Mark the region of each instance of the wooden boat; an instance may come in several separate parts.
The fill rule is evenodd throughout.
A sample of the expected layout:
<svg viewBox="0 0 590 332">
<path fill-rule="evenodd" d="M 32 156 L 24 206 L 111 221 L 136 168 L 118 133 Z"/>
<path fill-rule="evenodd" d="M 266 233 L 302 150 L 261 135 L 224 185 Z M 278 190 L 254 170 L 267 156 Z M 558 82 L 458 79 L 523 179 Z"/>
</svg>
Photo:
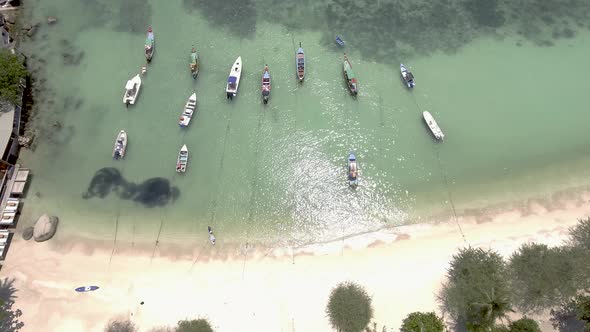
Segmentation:
<svg viewBox="0 0 590 332">
<path fill-rule="evenodd" d="M 151 25 L 148 29 L 147 35 L 144 48 L 145 52 L 146 59 L 149 63 L 151 61 L 155 50 L 155 40 L 154 36 Z"/>
<path fill-rule="evenodd" d="M 271 88 L 271 77 L 269 72 L 268 65 L 265 65 L 262 78 L 262 96 L 264 104 L 267 104 L 270 96 Z"/>
<path fill-rule="evenodd" d="M 405 64 L 400 64 L 400 70 L 402 78 L 404 81 L 408 88 L 414 88 L 415 85 L 414 78 L 413 74 L 403 65 Z"/>
<path fill-rule="evenodd" d="M 300 82 L 304 81 L 305 73 L 305 54 L 303 48 L 302 49 L 301 44 L 300 42 L 300 46 L 296 53 L 296 64 L 297 76 Z"/>
<path fill-rule="evenodd" d="M 126 82 L 125 93 L 123 99 L 123 103 L 127 105 L 131 104 L 132 105 L 134 104 L 138 95 L 142 82 L 139 74 L 138 74 Z"/>
<path fill-rule="evenodd" d="M 190 69 L 193 79 L 196 79 L 198 74 L 199 68 L 199 62 L 198 55 L 195 48 L 193 47 L 191 51 L 190 58 Z"/>
<path fill-rule="evenodd" d="M 186 145 L 183 145 L 179 152 L 178 159 L 177 157 L 177 162 L 176 171 L 180 173 L 185 173 L 186 169 L 188 163 L 189 153 Z"/>
<path fill-rule="evenodd" d="M 128 138 L 126 132 L 123 130 L 121 130 L 116 139 L 114 146 L 112 155 L 115 160 L 117 160 L 121 158 L 124 158 L 126 151 L 126 147 L 128 142 Z"/>
<path fill-rule="evenodd" d="M 356 96 L 358 93 L 358 84 L 355 73 L 353 72 L 351 63 L 350 62 L 346 54 L 344 54 L 343 69 L 344 78 L 345 78 L 348 87 L 352 94 Z"/>
<path fill-rule="evenodd" d="M 241 56 L 237 58 L 232 67 L 229 75 L 226 88 L 227 99 L 233 99 L 237 95 L 239 84 L 242 68 L 242 61 Z"/>
<path fill-rule="evenodd" d="M 437 140 L 442 140 L 444 139 L 444 135 L 437 123 L 432 116 L 428 111 L 424 111 L 423 113 L 423 117 L 426 123 Z"/>
<path fill-rule="evenodd" d="M 211 227 L 209 225 L 208 227 L 209 239 L 211 244 L 214 245 L 215 245 L 216 239 L 214 235 Z"/>
<path fill-rule="evenodd" d="M 342 40 L 340 36 L 336 36 L 335 40 L 338 45 L 341 46 L 345 46 L 345 42 Z"/>
<path fill-rule="evenodd" d="M 358 185 L 358 169 L 355 155 L 352 153 L 350 153 L 348 159 L 348 178 L 349 184 L 350 186 L 354 186 Z"/>
<path fill-rule="evenodd" d="M 185 103 L 185 108 L 181 116 L 180 115 L 179 123 L 180 127 L 186 127 L 188 126 L 193 115 L 196 110 L 196 93 L 193 93 L 188 99 L 186 105 Z"/>
</svg>

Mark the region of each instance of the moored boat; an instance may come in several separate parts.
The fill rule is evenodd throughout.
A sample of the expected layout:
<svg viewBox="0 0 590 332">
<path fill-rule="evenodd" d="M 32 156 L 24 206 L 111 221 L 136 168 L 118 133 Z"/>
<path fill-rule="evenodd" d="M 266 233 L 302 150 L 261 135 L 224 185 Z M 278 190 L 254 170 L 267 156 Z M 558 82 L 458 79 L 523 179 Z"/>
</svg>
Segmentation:
<svg viewBox="0 0 590 332">
<path fill-rule="evenodd" d="M 356 160 L 356 156 L 352 153 L 350 153 L 348 159 L 348 177 L 349 185 L 354 186 L 358 185 L 358 169 Z"/>
<path fill-rule="evenodd" d="M 198 74 L 199 68 L 199 60 L 197 52 L 195 48 L 193 47 L 191 51 L 190 58 L 190 69 L 193 79 L 196 79 Z"/>
<path fill-rule="evenodd" d="M 117 136 L 114 146 L 112 155 L 115 160 L 119 159 L 124 158 L 126 152 L 126 148 L 128 141 L 127 133 L 123 130 L 121 130 Z"/>
<path fill-rule="evenodd" d="M 188 162 L 189 154 L 188 149 L 186 145 L 183 145 L 180 150 L 178 155 L 177 162 L 176 171 L 180 173 L 185 173 Z"/>
<path fill-rule="evenodd" d="M 271 77 L 269 72 L 268 65 L 265 65 L 262 78 L 262 96 L 264 104 L 267 104 L 270 96 L 271 88 Z"/>
<path fill-rule="evenodd" d="M 215 245 L 216 241 L 216 239 L 213 233 L 212 227 L 208 226 L 209 239 L 211 244 L 214 245 Z"/>
<path fill-rule="evenodd" d="M 240 55 L 234 63 L 231 69 L 228 79 L 226 87 L 226 93 L 228 99 L 232 99 L 237 95 L 239 84 L 242 68 L 242 60 Z"/>
<path fill-rule="evenodd" d="M 145 52 L 146 59 L 149 63 L 151 61 L 155 50 L 155 40 L 154 36 L 151 25 L 148 29 L 147 35 L 144 48 Z"/>
<path fill-rule="evenodd" d="M 181 116 L 180 115 L 179 123 L 180 127 L 187 127 L 189 124 L 195 111 L 196 111 L 196 93 L 193 93 L 188 99 L 183 112 Z"/>
<path fill-rule="evenodd" d="M 305 54 L 303 48 L 302 49 L 301 44 L 300 42 L 300 46 L 296 53 L 296 64 L 297 76 L 300 82 L 304 81 L 305 73 Z"/>
<path fill-rule="evenodd" d="M 407 86 L 408 88 L 412 88 L 415 86 L 414 77 L 412 73 L 403 65 L 405 64 L 400 64 L 400 70 L 402 78 Z"/>
<path fill-rule="evenodd" d="M 437 140 L 442 140 L 444 139 L 444 135 L 442 131 L 437 123 L 434 119 L 432 115 L 427 111 L 423 111 L 423 117 L 430 130 Z"/>
<path fill-rule="evenodd" d="M 125 93 L 123 99 L 123 103 L 127 105 L 131 104 L 132 105 L 134 104 L 138 95 L 141 85 L 141 79 L 139 74 L 138 74 L 126 82 Z"/>
<path fill-rule="evenodd" d="M 335 40 L 338 45 L 340 46 L 344 46 L 345 44 L 345 43 L 341 38 L 340 36 L 336 36 Z"/>
<path fill-rule="evenodd" d="M 344 78 L 345 78 L 348 87 L 352 94 L 356 96 L 358 93 L 358 84 L 355 73 L 353 72 L 351 63 L 350 62 L 346 54 L 344 54 L 343 67 Z"/>
</svg>

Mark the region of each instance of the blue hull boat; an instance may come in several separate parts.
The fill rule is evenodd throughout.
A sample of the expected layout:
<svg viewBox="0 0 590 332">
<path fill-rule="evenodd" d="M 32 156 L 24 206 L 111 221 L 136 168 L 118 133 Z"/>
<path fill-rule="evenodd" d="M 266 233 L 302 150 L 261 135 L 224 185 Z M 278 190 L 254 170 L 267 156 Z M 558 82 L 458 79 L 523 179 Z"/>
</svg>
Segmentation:
<svg viewBox="0 0 590 332">
<path fill-rule="evenodd" d="M 348 177 L 349 185 L 352 186 L 357 186 L 358 184 L 358 169 L 355 155 L 351 152 L 348 158 Z"/>
<path fill-rule="evenodd" d="M 345 45 L 345 42 L 339 37 L 341 36 L 336 36 L 335 40 L 338 45 L 343 46 Z"/>
<path fill-rule="evenodd" d="M 99 287 L 97 286 L 82 286 L 84 287 L 79 287 L 75 289 L 75 291 L 80 292 L 84 292 L 93 291 L 99 289 Z"/>
</svg>

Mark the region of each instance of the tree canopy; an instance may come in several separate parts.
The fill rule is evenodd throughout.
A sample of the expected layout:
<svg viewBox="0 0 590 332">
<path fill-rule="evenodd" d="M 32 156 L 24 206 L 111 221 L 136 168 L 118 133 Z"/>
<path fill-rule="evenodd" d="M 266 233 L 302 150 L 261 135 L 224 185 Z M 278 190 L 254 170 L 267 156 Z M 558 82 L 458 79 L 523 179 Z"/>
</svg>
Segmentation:
<svg viewBox="0 0 590 332">
<path fill-rule="evenodd" d="M 509 330 L 511 332 L 542 332 L 537 322 L 531 319 L 527 318 L 523 318 L 518 320 L 517 320 L 510 323 Z"/>
<path fill-rule="evenodd" d="M 447 280 L 443 285 L 439 297 L 443 310 L 447 313 L 459 324 L 463 324 L 473 330 L 481 330 L 491 328 L 498 318 L 504 317 L 511 309 L 506 265 L 501 256 L 492 250 L 468 247 L 459 250 L 459 253 L 453 256 L 447 275 Z"/>
<path fill-rule="evenodd" d="M 433 312 L 413 312 L 408 315 L 403 321 L 400 330 L 402 332 L 444 332 L 445 326 L 443 320 L 439 317 Z"/>
<path fill-rule="evenodd" d="M 117 317 L 110 320 L 105 327 L 105 332 L 137 332 L 138 330 L 136 326 L 132 321 L 125 317 Z"/>
<path fill-rule="evenodd" d="M 576 294 L 574 282 L 574 262 L 569 249 L 560 247 L 550 248 L 543 244 L 530 243 L 524 244 L 510 257 L 508 265 L 512 282 L 513 298 L 515 305 L 524 312 L 537 312 L 551 307 L 563 300 L 567 299 Z"/>
<path fill-rule="evenodd" d="M 585 289 L 590 291 L 590 264 L 588 264 L 588 257 L 590 257 L 590 218 L 580 220 L 578 224 L 569 230 L 569 237 L 568 246 L 570 249 L 574 267 L 574 282 L 577 289 L 580 290 Z"/>
<path fill-rule="evenodd" d="M 23 63 L 17 56 L 12 54 L 8 49 L 0 49 L 0 99 L 6 100 L 13 103 L 17 103 L 20 96 L 20 90 L 19 85 L 22 79 L 26 78 L 27 72 Z"/>
<path fill-rule="evenodd" d="M 343 332 L 361 332 L 367 327 L 373 316 L 372 300 L 363 287 L 353 282 L 348 281 L 339 284 L 331 292 L 329 300 L 327 305 L 326 312 L 333 328 Z"/>
<path fill-rule="evenodd" d="M 175 332 L 212 332 L 214 331 L 210 324 L 208 320 L 204 319 L 198 319 L 194 320 L 183 320 L 179 321 Z"/>
</svg>

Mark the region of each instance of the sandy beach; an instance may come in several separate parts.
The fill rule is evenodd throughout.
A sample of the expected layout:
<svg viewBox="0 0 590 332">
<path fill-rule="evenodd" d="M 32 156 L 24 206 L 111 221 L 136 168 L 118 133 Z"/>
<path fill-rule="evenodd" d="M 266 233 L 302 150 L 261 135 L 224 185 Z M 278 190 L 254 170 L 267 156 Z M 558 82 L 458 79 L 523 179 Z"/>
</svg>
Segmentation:
<svg viewBox="0 0 590 332">
<path fill-rule="evenodd" d="M 116 315 L 128 315 L 144 332 L 155 326 L 172 325 L 184 318 L 207 317 L 218 331 L 330 331 L 324 310 L 331 288 L 341 281 L 352 280 L 364 285 L 372 297 L 378 326 L 397 331 L 403 318 L 410 312 L 438 310 L 435 296 L 443 280 L 450 257 L 461 247 L 468 245 L 495 249 L 506 257 L 523 242 L 534 241 L 558 246 L 566 237 L 568 228 L 590 213 L 590 193 L 586 192 L 575 197 L 557 197 L 551 207 L 529 200 L 522 208 L 509 210 L 484 218 L 467 217 L 443 222 L 405 226 L 330 243 L 295 249 L 276 249 L 271 253 L 253 249 L 244 251 L 245 255 L 221 254 L 223 247 L 196 247 L 191 255 L 169 255 L 163 249 L 152 257 L 151 252 L 118 245 L 113 252 L 112 246 L 90 246 L 79 241 L 60 247 L 50 241 L 45 243 L 25 242 L 16 235 L 1 275 L 15 280 L 18 296 L 15 307 L 23 310 L 24 331 L 102 331 L 107 320 Z M 90 293 L 76 293 L 73 288 L 85 285 L 98 285 L 101 289 Z"/>
</svg>

